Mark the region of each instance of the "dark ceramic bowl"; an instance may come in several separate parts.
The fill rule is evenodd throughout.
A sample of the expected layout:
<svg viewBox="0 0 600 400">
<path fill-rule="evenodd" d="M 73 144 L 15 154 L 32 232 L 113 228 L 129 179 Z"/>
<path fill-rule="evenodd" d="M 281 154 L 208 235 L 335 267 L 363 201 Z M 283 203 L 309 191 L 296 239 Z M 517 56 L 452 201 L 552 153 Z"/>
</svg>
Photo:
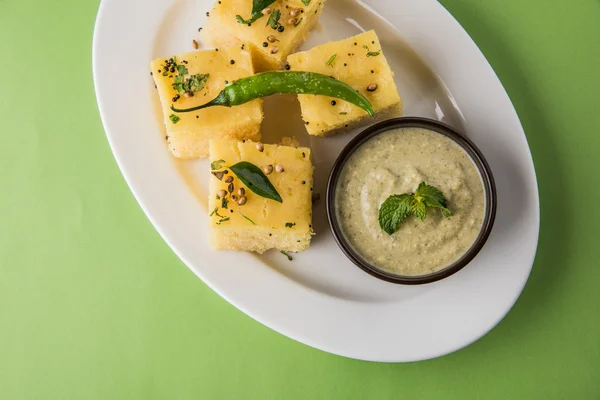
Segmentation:
<svg viewBox="0 0 600 400">
<path fill-rule="evenodd" d="M 340 248 L 351 261 L 366 272 L 378 278 L 392 283 L 413 285 L 429 283 L 443 279 L 455 273 L 465 267 L 481 250 L 489 236 L 495 219 L 497 200 L 495 185 L 492 173 L 488 164 L 479 149 L 470 140 L 448 125 L 430 119 L 414 117 L 403 117 L 388 120 L 378 123 L 368 128 L 359 134 L 344 148 L 334 164 L 328 183 L 326 202 L 327 213 L 330 226 L 334 237 Z M 459 259 L 447 267 L 431 274 L 415 276 L 405 276 L 389 273 L 365 261 L 363 257 L 355 251 L 345 238 L 338 220 L 335 205 L 337 182 L 345 163 L 358 147 L 373 137 L 388 130 L 408 127 L 428 129 L 443 135 L 457 143 L 472 159 L 482 178 L 485 197 L 485 213 L 480 231 L 475 241 L 466 253 Z"/>
</svg>

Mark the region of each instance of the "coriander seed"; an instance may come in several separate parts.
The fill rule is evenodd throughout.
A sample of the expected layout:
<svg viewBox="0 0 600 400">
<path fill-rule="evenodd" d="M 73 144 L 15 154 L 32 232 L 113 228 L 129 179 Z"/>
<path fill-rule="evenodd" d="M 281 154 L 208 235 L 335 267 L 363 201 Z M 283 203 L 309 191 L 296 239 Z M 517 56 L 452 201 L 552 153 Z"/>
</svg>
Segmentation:
<svg viewBox="0 0 600 400">
<path fill-rule="evenodd" d="M 241 196 L 245 196 L 245 189 L 243 188 L 239 188 L 237 192 L 238 195 Z"/>
<path fill-rule="evenodd" d="M 247 202 L 247 198 L 245 196 L 241 196 L 243 197 L 240 197 L 237 203 L 241 206 L 246 204 Z"/>
<path fill-rule="evenodd" d="M 225 178 L 225 182 L 228 183 L 232 183 L 234 179 L 233 176 L 227 176 L 229 177 Z"/>
<path fill-rule="evenodd" d="M 264 150 L 264 145 L 262 143 L 258 143 L 256 144 L 256 148 L 259 152 L 263 152 Z"/>
<path fill-rule="evenodd" d="M 228 193 L 224 190 L 219 190 L 217 193 L 218 196 L 222 198 L 226 196 L 227 194 Z"/>
<path fill-rule="evenodd" d="M 277 164 L 275 166 L 275 171 L 279 173 L 284 172 L 284 168 L 281 165 Z"/>
<path fill-rule="evenodd" d="M 222 180 L 224 175 L 225 174 L 221 171 L 217 171 L 219 172 L 212 172 L 212 173 L 217 179 Z"/>
<path fill-rule="evenodd" d="M 378 87 L 379 86 L 375 83 L 372 83 L 367 86 L 367 91 L 372 92 L 374 92 Z"/>
<path fill-rule="evenodd" d="M 268 165 L 263 168 L 263 171 L 266 176 L 267 175 L 271 174 L 273 171 L 273 167 L 272 165 Z"/>
</svg>

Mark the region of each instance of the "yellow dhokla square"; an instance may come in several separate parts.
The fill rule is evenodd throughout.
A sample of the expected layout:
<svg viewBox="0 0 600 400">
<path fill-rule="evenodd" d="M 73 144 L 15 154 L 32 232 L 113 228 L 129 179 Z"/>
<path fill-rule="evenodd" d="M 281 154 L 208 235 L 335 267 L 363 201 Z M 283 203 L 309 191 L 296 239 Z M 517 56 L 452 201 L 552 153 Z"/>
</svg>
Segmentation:
<svg viewBox="0 0 600 400">
<path fill-rule="evenodd" d="M 284 251 L 297 252 L 309 248 L 312 232 L 312 205 L 311 196 L 313 180 L 313 171 L 310 149 L 257 143 L 249 141 L 243 141 L 215 139 L 210 141 L 210 158 L 212 162 L 222 160 L 222 167 L 212 171 L 209 193 L 209 227 L 212 246 L 218 250 L 243 250 L 261 253 L 269 249 L 275 248 Z M 280 195 L 282 202 L 259 196 L 252 191 L 232 172 L 230 167 L 242 161 L 248 162 L 261 169 L 272 167 L 273 171 L 266 176 Z"/>
<path fill-rule="evenodd" d="M 392 72 L 381 49 L 381 45 L 374 31 L 369 31 L 340 41 L 331 42 L 318 46 L 308 51 L 293 54 L 288 57 L 288 62 L 292 70 L 316 72 L 331 76 L 350 85 L 366 97 L 371 103 L 376 115 L 371 117 L 362 109 L 350 103 L 341 100 L 323 96 L 309 95 L 298 95 L 303 117 L 308 133 L 312 135 L 324 136 L 333 133 L 337 130 L 349 128 L 366 121 L 371 122 L 393 115 L 402 115 L 402 103 L 395 84 Z"/>
<path fill-rule="evenodd" d="M 258 99 L 242 105 L 229 108 L 218 106 L 187 113 L 175 113 L 170 109 L 171 105 L 181 109 L 192 108 L 206 103 L 216 97 L 227 83 L 253 74 L 254 70 L 250 52 L 240 46 L 235 47 L 186 53 L 167 59 L 160 58 L 152 61 L 151 66 L 153 75 L 158 91 L 167 131 L 169 147 L 175 157 L 184 159 L 208 157 L 208 141 L 212 138 L 227 138 L 260 140 L 260 127 L 263 117 L 262 100 Z M 177 85 L 177 81 L 183 81 L 182 85 Z"/>
<path fill-rule="evenodd" d="M 285 65 L 286 57 L 295 51 L 308 37 L 310 32 L 316 24 L 321 13 L 326 0 L 277 0 L 268 7 L 269 14 L 264 15 L 252 23 L 242 23 L 241 20 L 250 20 L 252 11 L 252 0 L 221 0 L 216 2 L 208 18 L 207 23 L 203 31 L 205 41 L 215 47 L 230 46 L 239 42 L 250 43 L 252 47 L 255 65 L 257 72 L 280 69 Z"/>
</svg>

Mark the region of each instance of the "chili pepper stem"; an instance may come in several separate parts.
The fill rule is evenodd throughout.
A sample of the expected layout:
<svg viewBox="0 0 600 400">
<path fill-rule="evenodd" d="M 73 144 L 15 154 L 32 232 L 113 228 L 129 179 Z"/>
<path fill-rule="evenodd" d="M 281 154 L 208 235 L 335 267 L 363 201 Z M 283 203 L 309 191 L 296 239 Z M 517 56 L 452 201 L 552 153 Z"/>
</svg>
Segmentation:
<svg viewBox="0 0 600 400">
<path fill-rule="evenodd" d="M 220 92 L 218 96 L 209 102 L 205 104 L 196 107 L 185 109 L 181 109 L 175 108 L 172 104 L 170 108 L 173 111 L 179 113 L 183 113 L 196 111 L 205 108 L 218 105 L 231 107 L 231 105 L 227 104 L 227 100 L 225 96 L 224 92 Z"/>
</svg>

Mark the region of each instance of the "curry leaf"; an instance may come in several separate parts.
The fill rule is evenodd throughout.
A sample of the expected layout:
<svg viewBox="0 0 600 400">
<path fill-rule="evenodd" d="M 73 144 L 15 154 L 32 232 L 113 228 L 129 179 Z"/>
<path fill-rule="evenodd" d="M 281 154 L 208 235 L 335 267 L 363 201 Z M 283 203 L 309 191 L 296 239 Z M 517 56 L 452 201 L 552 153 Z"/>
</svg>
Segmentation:
<svg viewBox="0 0 600 400">
<path fill-rule="evenodd" d="M 264 173 L 255 165 L 246 161 L 242 161 L 230 167 L 231 170 L 238 178 L 243 183 L 247 186 L 249 190 L 262 197 L 267 198 L 282 203 L 282 198 Z"/>
</svg>

